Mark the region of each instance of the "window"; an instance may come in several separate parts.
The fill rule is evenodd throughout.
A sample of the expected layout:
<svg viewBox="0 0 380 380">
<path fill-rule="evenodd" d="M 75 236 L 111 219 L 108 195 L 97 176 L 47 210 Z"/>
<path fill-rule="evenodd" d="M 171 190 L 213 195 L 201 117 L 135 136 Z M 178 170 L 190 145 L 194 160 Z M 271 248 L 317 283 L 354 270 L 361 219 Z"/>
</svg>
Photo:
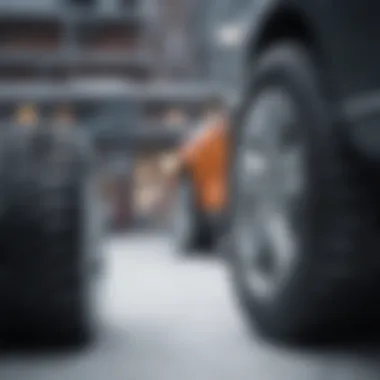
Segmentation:
<svg viewBox="0 0 380 380">
<path fill-rule="evenodd" d="M 78 32 L 83 47 L 98 51 L 105 51 L 109 52 L 111 51 L 124 53 L 131 49 L 135 48 L 138 42 L 138 31 L 133 27 L 125 25 L 122 23 L 105 23 L 102 25 L 90 24 L 82 25 Z"/>
<path fill-rule="evenodd" d="M 63 30 L 61 25 L 59 23 L 51 22 L 46 22 L 30 21 L 26 22 L 21 20 L 19 21 L 5 21 L 0 23 L 0 46 L 3 48 L 9 48 L 14 51 L 17 50 L 21 52 L 32 51 L 45 52 L 54 50 L 59 48 L 62 41 Z"/>
</svg>

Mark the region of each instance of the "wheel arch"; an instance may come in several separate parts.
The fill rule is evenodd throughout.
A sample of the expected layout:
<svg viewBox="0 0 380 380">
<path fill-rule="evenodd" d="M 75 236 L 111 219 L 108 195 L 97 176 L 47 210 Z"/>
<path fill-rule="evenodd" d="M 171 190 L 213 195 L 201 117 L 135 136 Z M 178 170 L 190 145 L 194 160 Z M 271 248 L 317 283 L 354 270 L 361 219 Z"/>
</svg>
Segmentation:
<svg viewBox="0 0 380 380">
<path fill-rule="evenodd" d="M 245 64 L 248 71 L 251 71 L 258 57 L 266 50 L 273 45 L 285 41 L 291 41 L 299 44 L 306 48 L 319 69 L 324 88 L 331 98 L 335 98 L 334 82 L 324 45 L 316 20 L 317 16 L 312 13 L 314 12 L 307 10 L 311 7 L 302 8 L 291 3 L 285 3 L 279 0 L 274 7 L 267 11 L 251 32 L 246 45 L 246 60 Z"/>
<path fill-rule="evenodd" d="M 316 52 L 320 50 L 312 28 L 306 16 L 299 10 L 297 8 L 283 5 L 278 5 L 276 8 L 271 10 L 264 18 L 258 29 L 254 32 L 255 37 L 250 39 L 248 46 L 248 59 L 253 60 L 271 45 L 282 40 L 291 40 L 299 42 Z"/>
</svg>

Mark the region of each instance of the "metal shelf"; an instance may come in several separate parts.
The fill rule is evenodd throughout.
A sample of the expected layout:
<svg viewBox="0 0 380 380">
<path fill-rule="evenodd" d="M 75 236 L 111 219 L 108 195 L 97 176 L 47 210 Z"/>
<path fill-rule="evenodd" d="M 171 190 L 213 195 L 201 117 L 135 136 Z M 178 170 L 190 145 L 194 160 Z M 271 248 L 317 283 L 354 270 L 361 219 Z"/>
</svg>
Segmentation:
<svg viewBox="0 0 380 380">
<path fill-rule="evenodd" d="M 34 82 L 14 84 L 8 84 L 0 83 L 0 103 L 30 102 L 41 103 L 77 102 L 80 101 L 109 101 L 113 99 L 118 100 L 124 98 L 132 98 L 144 103 L 171 103 L 175 104 L 184 103 L 201 103 L 220 94 L 219 88 L 209 83 L 193 84 L 182 83 L 172 84 L 156 84 L 138 85 L 133 83 L 122 82 L 118 80 L 86 80 L 74 79 L 63 84 L 52 83 Z"/>
</svg>

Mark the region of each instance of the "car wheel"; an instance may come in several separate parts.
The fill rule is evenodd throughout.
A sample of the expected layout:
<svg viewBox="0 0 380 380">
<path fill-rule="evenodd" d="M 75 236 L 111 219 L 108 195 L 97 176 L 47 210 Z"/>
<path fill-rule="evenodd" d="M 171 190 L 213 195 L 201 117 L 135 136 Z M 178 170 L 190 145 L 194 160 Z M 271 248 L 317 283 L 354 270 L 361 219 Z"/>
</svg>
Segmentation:
<svg viewBox="0 0 380 380">
<path fill-rule="evenodd" d="M 231 245 L 229 255 L 233 286 L 250 325 L 267 336 L 284 340 L 318 340 L 332 337 L 331 332 L 348 331 L 352 324 L 363 320 L 356 318 L 361 307 L 375 301 L 377 269 L 371 260 L 375 259 L 374 248 L 378 246 L 375 217 L 373 207 L 374 201 L 360 172 L 359 163 L 349 151 L 330 116 L 330 111 L 321 88 L 317 71 L 306 49 L 291 43 L 283 43 L 270 49 L 262 55 L 255 69 L 255 78 L 235 131 L 231 177 L 232 199 L 230 221 Z"/>
</svg>

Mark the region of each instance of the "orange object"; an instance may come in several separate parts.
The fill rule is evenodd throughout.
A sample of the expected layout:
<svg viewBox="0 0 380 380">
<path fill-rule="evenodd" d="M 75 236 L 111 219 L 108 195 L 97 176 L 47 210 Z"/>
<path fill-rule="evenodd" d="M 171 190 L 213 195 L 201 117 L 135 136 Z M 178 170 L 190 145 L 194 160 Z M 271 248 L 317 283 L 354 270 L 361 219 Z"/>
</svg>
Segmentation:
<svg viewBox="0 0 380 380">
<path fill-rule="evenodd" d="M 27 104 L 18 108 L 16 111 L 15 119 L 18 124 L 26 127 L 35 126 L 38 122 L 39 117 L 38 112 L 38 111 L 35 105 L 31 104 Z"/>
<path fill-rule="evenodd" d="M 224 210 L 227 199 L 227 182 L 228 148 L 228 134 L 227 121 L 219 116 L 215 116 L 206 121 L 205 125 L 191 138 L 180 148 L 180 161 L 181 167 L 190 175 L 196 193 L 198 204 L 201 210 L 207 213 L 217 213 Z"/>
</svg>

